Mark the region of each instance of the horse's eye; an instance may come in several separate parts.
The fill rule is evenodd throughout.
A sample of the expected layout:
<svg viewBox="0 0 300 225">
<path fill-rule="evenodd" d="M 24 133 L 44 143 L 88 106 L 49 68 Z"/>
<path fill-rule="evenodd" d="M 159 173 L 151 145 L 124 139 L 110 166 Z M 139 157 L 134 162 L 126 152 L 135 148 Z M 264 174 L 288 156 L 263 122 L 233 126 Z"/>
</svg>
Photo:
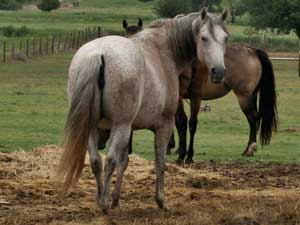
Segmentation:
<svg viewBox="0 0 300 225">
<path fill-rule="evenodd" d="M 207 42 L 208 40 L 209 39 L 205 37 L 201 37 L 201 39 L 202 41 Z"/>
</svg>

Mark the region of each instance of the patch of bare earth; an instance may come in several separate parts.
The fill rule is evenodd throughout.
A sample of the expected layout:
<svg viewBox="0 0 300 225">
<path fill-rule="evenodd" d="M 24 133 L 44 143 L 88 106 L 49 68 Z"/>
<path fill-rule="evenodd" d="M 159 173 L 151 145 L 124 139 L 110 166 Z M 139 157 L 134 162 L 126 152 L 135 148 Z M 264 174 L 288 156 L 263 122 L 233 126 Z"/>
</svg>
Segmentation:
<svg viewBox="0 0 300 225">
<path fill-rule="evenodd" d="M 165 187 L 168 210 L 158 210 L 154 200 L 155 178 L 153 162 L 145 160 L 135 155 L 130 156 L 130 161 L 123 184 L 123 192 L 121 198 L 121 207 L 110 211 L 108 215 L 104 215 L 99 211 L 95 202 L 95 182 L 87 161 L 81 179 L 77 185 L 65 196 L 60 193 L 60 185 L 52 178 L 62 150 L 54 145 L 36 149 L 28 153 L 22 152 L 17 152 L 6 154 L 0 153 L 0 224 L 23 224 L 29 225 L 46 224 L 50 225 L 57 224 L 118 224 L 122 225 L 133 224 L 161 224 L 180 225 L 184 224 L 195 225 L 207 224 L 240 225 L 251 225 L 284 224 L 295 225 L 300 224 L 300 165 L 293 164 L 285 165 L 272 163 L 262 164 L 242 164 L 238 163 L 224 164 L 205 162 L 197 163 L 187 168 L 183 168 L 172 164 L 167 164 Z"/>
</svg>

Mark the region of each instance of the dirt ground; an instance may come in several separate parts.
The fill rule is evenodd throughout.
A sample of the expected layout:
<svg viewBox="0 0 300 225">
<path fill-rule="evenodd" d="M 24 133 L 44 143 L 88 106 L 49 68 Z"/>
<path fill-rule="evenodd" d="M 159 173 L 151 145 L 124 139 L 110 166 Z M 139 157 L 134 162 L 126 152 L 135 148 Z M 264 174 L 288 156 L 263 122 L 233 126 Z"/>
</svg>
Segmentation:
<svg viewBox="0 0 300 225">
<path fill-rule="evenodd" d="M 132 224 L 141 225 L 152 224 L 189 225 L 214 224 L 235 225 L 300 224 L 300 165 L 291 164 L 285 165 L 272 163 L 262 164 L 242 164 L 238 163 L 222 164 L 211 162 L 200 162 L 185 168 L 171 164 L 167 164 L 165 187 L 168 210 L 159 210 L 156 206 L 154 199 L 155 176 L 153 162 L 145 160 L 135 155 L 130 156 L 130 161 L 123 184 L 120 208 L 109 211 L 109 215 L 104 215 L 99 211 L 95 202 L 95 183 L 88 164 L 88 159 L 80 181 L 67 195 L 63 196 L 60 191 L 60 185 L 52 179 L 55 172 L 55 168 L 61 152 L 60 148 L 53 146 L 48 146 L 28 152 L 0 153 L 0 224 L 22 224 L 26 225 L 49 224 L 95 224 L 99 225 L 106 224 L 118 224 L 123 225 Z"/>
</svg>

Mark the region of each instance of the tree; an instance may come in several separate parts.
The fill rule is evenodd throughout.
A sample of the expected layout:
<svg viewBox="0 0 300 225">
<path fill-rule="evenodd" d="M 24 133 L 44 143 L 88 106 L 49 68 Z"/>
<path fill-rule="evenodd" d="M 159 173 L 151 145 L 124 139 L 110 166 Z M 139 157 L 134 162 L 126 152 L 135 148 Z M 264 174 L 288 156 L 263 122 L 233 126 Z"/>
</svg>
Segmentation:
<svg viewBox="0 0 300 225">
<path fill-rule="evenodd" d="M 60 3 L 59 0 L 42 0 L 37 6 L 40 10 L 49 12 L 50 11 L 56 9 L 60 7 Z"/>
<path fill-rule="evenodd" d="M 247 7 L 242 0 L 223 0 L 223 6 L 229 10 L 231 17 L 231 22 L 234 23 L 235 23 L 236 19 L 237 16 L 241 16 L 242 15 L 247 11 Z"/>
<path fill-rule="evenodd" d="M 247 6 L 247 10 L 251 16 L 250 23 L 259 29 L 266 28 L 276 28 L 282 31 L 288 32 L 294 30 L 300 39 L 300 0 L 242 0 Z"/>
<path fill-rule="evenodd" d="M 154 3 L 154 10 L 156 13 L 157 14 L 162 17 L 167 17 L 171 18 L 179 14 L 183 13 L 187 13 L 191 11 L 191 6 L 189 1 L 175 0 L 156 0 Z"/>
<path fill-rule="evenodd" d="M 220 4 L 221 0 L 191 0 L 191 3 L 193 11 L 197 11 L 201 9 L 203 7 L 210 7 L 210 8 L 214 5 Z M 211 9 L 210 10 L 211 12 Z"/>
<path fill-rule="evenodd" d="M 16 1 L 14 0 L 0 0 L 0 10 L 16 10 L 22 8 L 22 5 Z"/>
</svg>

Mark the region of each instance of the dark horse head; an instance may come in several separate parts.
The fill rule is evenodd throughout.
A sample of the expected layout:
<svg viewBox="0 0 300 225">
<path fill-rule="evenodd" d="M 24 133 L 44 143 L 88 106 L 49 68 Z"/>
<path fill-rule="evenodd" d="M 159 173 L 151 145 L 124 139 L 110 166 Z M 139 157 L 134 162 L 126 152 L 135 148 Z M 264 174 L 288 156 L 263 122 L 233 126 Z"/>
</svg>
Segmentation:
<svg viewBox="0 0 300 225">
<path fill-rule="evenodd" d="M 124 28 L 126 32 L 126 36 L 128 37 L 136 33 L 137 33 L 142 30 L 143 26 L 143 23 L 141 19 L 139 17 L 137 25 L 132 25 L 130 26 L 129 27 L 127 22 L 124 18 L 123 23 L 123 28 Z"/>
</svg>

